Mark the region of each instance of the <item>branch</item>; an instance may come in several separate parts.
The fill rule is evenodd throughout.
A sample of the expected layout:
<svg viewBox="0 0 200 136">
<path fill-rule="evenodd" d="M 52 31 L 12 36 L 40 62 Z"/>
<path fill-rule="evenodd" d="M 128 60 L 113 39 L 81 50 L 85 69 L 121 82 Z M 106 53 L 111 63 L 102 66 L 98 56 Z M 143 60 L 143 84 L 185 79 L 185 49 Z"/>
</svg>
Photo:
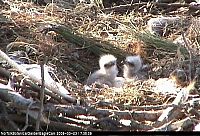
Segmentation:
<svg viewBox="0 0 200 136">
<path fill-rule="evenodd" d="M 177 115 L 177 110 L 179 109 L 172 107 L 168 107 L 167 109 L 163 111 L 163 113 L 158 119 L 159 123 L 160 122 L 170 121 L 172 118 L 178 118 L 176 117 L 180 115 Z M 178 93 L 176 98 L 175 99 L 172 103 L 172 104 L 179 105 L 185 103 L 188 98 L 189 92 L 190 91 L 186 88 L 182 88 L 182 90 Z"/>
<path fill-rule="evenodd" d="M 13 67 L 17 69 L 18 71 L 22 73 L 26 76 L 27 76 L 34 81 L 40 83 L 38 84 L 42 84 L 40 79 L 37 78 L 33 73 L 29 73 L 23 66 L 19 65 L 14 61 L 9 58 L 5 53 L 0 50 L 0 56 L 8 62 L 8 64 L 9 64 Z M 68 91 L 60 91 L 58 86 L 56 85 L 58 84 L 50 84 L 46 83 L 45 86 L 48 89 L 57 94 L 61 96 L 67 100 L 71 102 L 75 102 L 76 100 L 76 99 L 68 95 Z"/>
<path fill-rule="evenodd" d="M 59 99 L 61 98 L 48 90 L 46 89 L 44 90 L 46 95 L 48 95 L 52 98 L 56 100 L 61 104 L 68 104 L 66 103 L 68 102 L 63 99 Z M 33 91 L 41 92 L 41 87 L 39 87 L 39 86 L 35 84 L 31 81 L 30 80 L 25 78 L 23 81 L 25 84 L 30 86 L 30 88 L 31 86 Z M 8 79 L 10 79 L 10 74 L 11 76 L 10 72 L 5 69 L 1 67 L 0 68 L 0 75 L 6 77 Z M 21 80 L 20 78 L 19 80 L 17 76 L 16 78 L 19 82 Z"/>
<path fill-rule="evenodd" d="M 149 5 L 150 4 L 146 2 L 143 2 L 141 3 L 128 4 L 124 5 L 116 6 L 109 8 L 102 9 L 103 12 L 122 12 L 122 13 L 127 11 L 128 10 L 132 10 L 136 8 L 136 7 L 140 7 L 145 5 Z M 187 7 L 191 9 L 198 10 L 200 10 L 200 7 L 197 5 L 192 5 L 185 3 L 164 3 L 152 2 L 154 3 L 149 3 L 152 4 L 155 6 L 165 8 L 174 8 L 175 11 L 178 8 L 183 7 Z"/>
</svg>

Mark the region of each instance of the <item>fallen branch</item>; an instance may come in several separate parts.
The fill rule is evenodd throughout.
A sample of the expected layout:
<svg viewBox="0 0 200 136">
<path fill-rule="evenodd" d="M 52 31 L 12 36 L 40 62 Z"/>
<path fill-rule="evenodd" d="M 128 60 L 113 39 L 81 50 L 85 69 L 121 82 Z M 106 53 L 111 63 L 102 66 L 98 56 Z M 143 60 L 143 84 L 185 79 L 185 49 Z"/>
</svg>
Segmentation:
<svg viewBox="0 0 200 136">
<path fill-rule="evenodd" d="M 143 2 L 141 3 L 139 3 L 129 4 L 116 6 L 109 8 L 102 9 L 103 12 L 118 12 L 123 13 L 129 10 L 129 11 L 133 10 L 137 7 L 138 8 L 142 7 L 142 6 L 151 4 L 157 7 L 166 8 L 173 8 L 175 10 L 182 7 L 188 7 L 189 9 L 200 10 L 200 8 L 197 4 L 197 6 L 188 4 L 186 3 L 163 3 L 155 2 L 151 3 Z"/>
<path fill-rule="evenodd" d="M 0 98 L 6 102 L 12 102 L 18 105 L 23 106 L 28 106 L 32 101 L 31 99 L 27 99 L 23 97 L 23 96 L 16 92 L 11 91 L 9 88 L 0 88 Z"/>
<path fill-rule="evenodd" d="M 190 129 L 190 132 L 195 124 L 195 121 L 194 121 L 188 117 L 179 121 L 173 122 L 172 124 L 172 121 L 169 122 L 157 128 L 155 128 L 149 131 L 182 131 L 186 130 L 189 131 Z"/>
<path fill-rule="evenodd" d="M 20 130 L 16 123 L 9 118 L 8 115 L 6 108 L 6 106 L 5 102 L 4 102 L 0 100 L 0 107 L 1 111 L 0 118 L 0 129 L 4 131 L 8 131 L 8 129 L 9 127 L 9 130 L 14 131 L 19 131 Z M 7 127 L 5 127 L 6 125 Z"/>
<path fill-rule="evenodd" d="M 29 110 L 33 103 L 31 102 L 28 107 L 26 111 L 26 118 L 25 125 L 22 129 L 22 131 L 24 131 L 28 128 L 29 124 L 29 113 L 28 115 L 29 111 Z"/>
<path fill-rule="evenodd" d="M 48 95 L 52 98 L 56 100 L 61 104 L 67 104 L 68 102 L 63 99 L 62 99 L 58 96 L 46 89 L 44 90 L 46 95 Z M 32 82 L 32 81 L 26 78 L 22 81 L 27 85 L 29 85 L 32 89 L 34 91 L 41 92 L 41 87 L 40 87 Z M 11 75 L 10 72 L 5 69 L 1 67 L 0 68 L 0 75 L 7 78 L 8 79 L 10 79 Z M 21 79 L 18 79 L 18 77 L 16 77 L 19 82 Z"/>
<path fill-rule="evenodd" d="M 173 122 L 171 121 L 167 123 L 166 123 L 163 125 L 157 128 L 155 128 L 151 130 L 148 131 L 167 131 L 171 130 L 171 129 L 169 125 Z"/>
<path fill-rule="evenodd" d="M 97 118 L 103 118 L 107 117 L 111 115 L 115 115 L 119 117 L 121 119 L 125 119 L 129 120 L 134 119 L 139 121 L 143 121 L 147 120 L 152 121 L 158 120 L 156 119 L 161 115 L 162 111 L 120 111 L 116 110 L 102 109 L 96 109 L 92 107 L 88 107 L 76 106 L 69 106 L 61 107 L 61 105 L 57 106 L 56 105 L 56 109 L 55 107 L 54 110 L 58 110 L 59 112 L 64 114 L 68 117 L 74 117 L 74 118 L 79 115 L 92 116 L 96 117 Z M 51 112 L 56 112 L 52 110 L 51 110 Z"/>
<path fill-rule="evenodd" d="M 41 83 L 41 79 L 39 79 L 33 74 L 28 72 L 23 66 L 19 65 L 14 61 L 9 58 L 4 52 L 0 51 L 0 56 L 8 62 L 8 64 L 9 64 L 13 67 L 17 69 L 18 71 L 22 73 L 26 76 L 27 76 L 34 81 L 39 83 L 40 85 Z M 68 91 L 67 90 L 60 92 L 62 91 L 58 89 L 60 88 L 55 84 L 48 84 L 48 81 L 45 85 L 46 88 L 57 94 L 61 96 L 67 100 L 71 102 L 76 102 L 76 99 L 68 95 Z"/>
<path fill-rule="evenodd" d="M 48 125 L 49 128 L 51 128 L 51 130 L 58 131 L 68 130 L 73 131 L 83 131 L 88 129 L 80 126 L 78 126 L 75 124 L 65 123 L 53 121 L 50 121 Z M 8 117 L 12 120 L 16 122 L 23 123 L 25 122 L 26 118 L 24 116 L 15 114 L 9 114 Z M 36 121 L 37 120 L 32 119 L 30 122 L 30 125 L 34 125 Z M 47 125 L 46 123 L 42 122 L 41 121 L 41 126 L 46 127 Z"/>
<path fill-rule="evenodd" d="M 173 107 L 168 107 L 167 109 L 163 111 L 163 113 L 158 119 L 159 122 L 166 122 L 170 121 L 174 118 L 178 118 L 179 117 L 176 117 L 180 115 L 176 113 L 180 113 L 180 110 L 178 110 Z M 185 88 L 183 88 L 177 95 L 177 96 L 173 102 L 171 103 L 177 105 L 185 103 L 188 98 L 189 92 L 189 90 Z"/>
<path fill-rule="evenodd" d="M 0 91 L 0 98 L 5 101 L 7 102 L 11 102 L 17 106 L 21 107 L 25 107 L 23 111 L 22 109 L 21 112 L 26 113 L 27 113 L 27 109 L 29 109 L 28 115 L 29 114 L 32 117 L 36 119 L 37 118 L 36 115 L 38 113 L 38 109 L 39 109 L 38 107 L 36 111 L 35 106 L 33 110 L 29 110 L 32 108 L 29 107 L 30 104 L 35 103 L 37 103 L 31 99 L 27 99 L 23 97 L 23 96 L 16 92 L 12 91 L 11 91 L 9 87 L 5 86 L 5 88 L 2 88 L 1 86 Z M 46 123 L 48 123 L 48 119 L 43 115 L 41 118 L 41 122 L 42 121 Z"/>
<path fill-rule="evenodd" d="M 78 33 L 77 33 L 69 28 L 65 26 L 61 25 L 48 25 L 50 26 L 41 31 L 47 32 L 50 31 L 54 31 L 59 34 L 63 36 L 64 39 L 70 42 L 75 44 L 75 45 L 79 46 L 80 49 L 86 49 L 91 52 L 95 55 L 99 56 L 103 54 L 111 53 L 115 56 L 120 59 L 123 59 L 124 57 L 123 53 L 124 54 L 126 54 L 126 52 L 119 48 L 115 47 L 112 45 L 108 43 L 96 41 L 98 40 L 94 38 L 88 38 L 85 36 Z"/>
<path fill-rule="evenodd" d="M 188 8 L 196 10 L 200 10 L 200 7 L 198 5 L 200 4 L 194 5 L 193 5 L 185 3 L 161 3 L 155 2 L 152 4 L 158 7 L 167 8 L 171 7 L 174 8 L 175 11 L 177 8 L 185 7 L 189 7 Z"/>
<path fill-rule="evenodd" d="M 133 28 L 134 29 L 131 29 L 133 33 L 134 37 L 145 43 L 144 46 L 146 48 L 152 47 L 153 48 L 164 51 L 168 51 L 167 52 L 176 54 L 177 52 L 177 48 L 178 50 L 179 45 L 176 44 L 169 40 L 164 39 L 158 36 L 152 34 L 148 32 L 142 32 L 138 31 Z M 184 48 L 180 47 L 180 50 L 182 54 L 183 54 L 185 58 L 186 57 L 189 55 L 187 50 Z"/>
</svg>

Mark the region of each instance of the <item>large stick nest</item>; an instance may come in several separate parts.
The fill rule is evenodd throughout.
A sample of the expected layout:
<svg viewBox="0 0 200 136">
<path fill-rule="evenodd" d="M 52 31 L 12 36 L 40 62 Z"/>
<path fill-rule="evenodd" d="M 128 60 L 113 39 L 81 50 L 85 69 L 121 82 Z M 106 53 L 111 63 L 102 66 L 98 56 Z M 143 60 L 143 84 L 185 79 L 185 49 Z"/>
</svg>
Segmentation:
<svg viewBox="0 0 200 136">
<path fill-rule="evenodd" d="M 35 3 L 18 1 L 10 1 L 1 5 L 0 20 L 0 42 L 1 50 L 5 52 L 10 58 L 20 63 L 33 64 L 40 64 L 45 63 L 53 68 L 53 76 L 55 80 L 65 87 L 76 101 L 70 101 L 51 91 L 45 90 L 44 97 L 44 108 L 39 123 L 41 131 L 45 130 L 62 131 L 70 130 L 93 131 L 109 130 L 112 131 L 177 131 L 181 130 L 192 131 L 199 122 L 200 113 L 199 100 L 199 47 L 200 36 L 199 29 L 199 8 L 188 4 L 177 4 L 141 3 L 127 4 L 122 6 L 114 4 L 121 4 L 115 2 L 107 7 L 100 5 L 105 3 L 86 4 L 87 3 L 73 3 L 62 1 L 55 1 L 55 3 L 49 3 L 45 6 L 39 5 Z M 0 98 L 1 115 L 0 122 L 0 130 L 5 131 L 9 131 L 21 130 L 25 131 L 36 130 L 36 125 L 38 121 L 38 114 L 41 109 L 40 105 L 41 89 L 41 84 L 32 81 L 12 66 L 2 59 L 0 72 L 1 77 Z M 93 85 L 89 91 L 85 89 L 85 81 L 90 73 L 98 69 L 98 60 L 100 55 L 109 53 L 114 55 L 118 58 L 119 76 L 122 75 L 122 61 L 127 55 L 140 54 L 149 68 L 149 79 L 144 81 L 137 81 L 128 83 L 122 88 L 112 88 Z M 179 94 L 166 94 L 155 92 L 152 88 L 156 80 L 169 77 L 171 72 L 177 68 L 182 68 L 185 72 L 188 78 L 187 82 L 182 90 L 186 89 L 189 93 L 186 100 L 184 94 L 178 98 Z M 159 16 L 160 11 L 166 15 L 173 15 L 182 16 L 182 20 L 187 22 L 182 26 L 175 28 L 167 26 L 167 35 L 163 36 L 156 36 L 146 31 L 146 26 L 147 22 L 150 18 Z M 191 44 L 179 45 L 172 42 L 183 33 L 191 42 Z M 168 6 L 174 7 L 169 10 Z M 187 14 L 192 12 L 193 16 Z"/>
</svg>

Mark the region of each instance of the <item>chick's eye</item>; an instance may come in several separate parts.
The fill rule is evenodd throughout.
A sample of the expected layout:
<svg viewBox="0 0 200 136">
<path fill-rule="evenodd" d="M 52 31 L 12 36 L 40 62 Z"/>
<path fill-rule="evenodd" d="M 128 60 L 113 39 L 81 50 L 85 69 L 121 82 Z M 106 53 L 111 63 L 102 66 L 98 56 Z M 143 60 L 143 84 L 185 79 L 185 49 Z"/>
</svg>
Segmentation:
<svg viewBox="0 0 200 136">
<path fill-rule="evenodd" d="M 113 66 L 117 63 L 115 62 L 110 62 L 106 64 L 103 66 L 106 68 L 108 68 Z"/>
<path fill-rule="evenodd" d="M 130 67 L 135 67 L 135 64 L 127 61 L 123 62 L 127 65 L 132 66 Z"/>
</svg>

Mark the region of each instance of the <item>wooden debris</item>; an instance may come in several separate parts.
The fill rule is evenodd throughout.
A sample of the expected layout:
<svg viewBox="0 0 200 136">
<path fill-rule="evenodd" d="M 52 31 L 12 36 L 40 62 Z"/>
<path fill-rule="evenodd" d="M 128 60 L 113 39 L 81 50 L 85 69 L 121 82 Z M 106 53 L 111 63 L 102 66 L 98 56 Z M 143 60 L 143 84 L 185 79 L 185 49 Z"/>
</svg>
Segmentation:
<svg viewBox="0 0 200 136">
<path fill-rule="evenodd" d="M 94 54 L 98 56 L 103 55 L 101 54 L 106 54 L 111 53 L 115 56 L 119 58 L 123 58 L 125 56 L 121 55 L 125 52 L 124 51 L 118 48 L 112 46 L 111 44 L 107 43 L 101 43 L 97 41 L 94 39 L 87 38 L 87 37 L 74 32 L 74 31 L 69 28 L 65 26 L 60 25 L 54 26 L 56 25 L 50 25 L 50 27 L 47 27 L 43 30 L 42 31 L 46 32 L 52 30 L 61 35 L 68 41 L 77 45 L 82 49 L 86 49 L 93 53 Z"/>
<path fill-rule="evenodd" d="M 176 44 L 171 41 L 164 39 L 162 39 L 162 38 L 155 35 L 153 35 L 148 32 L 140 32 L 136 30 L 136 31 L 134 30 L 133 32 L 135 37 L 139 39 L 140 40 L 145 43 L 146 48 L 152 47 L 156 49 L 164 50 L 170 53 L 174 53 L 175 54 L 177 52 L 179 45 Z M 185 47 L 180 47 L 180 50 L 182 54 L 186 57 L 190 56 L 189 55 L 188 52 Z"/>
<path fill-rule="evenodd" d="M 118 134 L 125 132 L 133 134 L 137 131 L 188 131 L 199 130 L 200 115 L 199 80 L 200 71 L 199 66 L 199 31 L 198 24 L 199 4 L 147 2 L 142 2 L 128 1 L 132 4 L 120 5 L 118 6 L 110 5 L 110 8 L 104 8 L 100 4 L 98 8 L 91 4 L 89 5 L 84 2 L 78 4 L 74 3 L 70 7 L 66 5 L 61 6 L 55 2 L 44 7 L 27 1 L 18 1 L 10 0 L 10 1 L 0 5 L 1 10 L 0 15 L 0 43 L 1 47 L 0 60 L 0 131 L 76 131 L 83 132 L 94 131 L 99 133 L 103 131 L 108 132 L 114 131 Z M 83 80 L 89 75 L 90 71 L 96 70 L 97 59 L 103 54 L 111 53 L 118 58 L 119 76 L 123 75 L 123 69 L 121 61 L 128 55 L 141 55 L 148 67 L 148 79 L 135 81 L 126 82 L 124 86 L 118 89 L 104 86 L 100 87 L 91 85 L 89 90 L 85 89 L 85 84 Z M 180 31 L 176 33 L 173 31 L 169 35 L 161 37 L 144 32 L 149 19 L 160 17 L 161 14 L 167 18 L 174 16 L 183 16 L 183 18 L 189 18 L 186 23 L 192 23 L 191 27 L 183 28 L 182 39 L 183 44 L 177 44 L 173 43 L 174 39 L 180 36 Z M 182 72 L 177 71 L 170 76 L 178 76 L 172 78 L 174 85 L 172 90 L 165 81 L 160 84 L 169 90 L 163 94 L 159 88 L 157 92 L 153 89 L 156 85 L 155 82 L 162 78 L 169 79 L 170 73 L 177 69 L 182 69 Z M 43 72 L 37 63 L 42 62 L 47 55 L 49 57 Z M 8 57 L 10 53 L 16 53 L 22 51 L 27 55 L 23 56 L 17 55 L 13 57 Z M 48 70 L 47 65 L 53 67 L 55 71 L 55 80 Z M 53 81 L 58 81 L 63 84 L 62 89 Z M 20 59 L 25 59 L 25 64 L 21 65 Z M 178 26 L 183 23 L 178 18 Z M 59 1 L 61 5 L 69 2 Z M 95 1 L 102 5 L 103 1 Z M 44 79 L 40 80 L 42 75 Z M 15 62 L 17 59 L 19 64 Z M 192 65 L 191 69 L 188 65 Z M 116 14 L 118 12 L 123 14 Z M 192 20 L 194 17 L 196 21 Z"/>
<path fill-rule="evenodd" d="M 115 6 L 110 8 L 106 8 L 102 10 L 105 12 L 109 12 L 107 11 L 111 12 L 112 11 L 122 13 L 127 11 L 138 9 L 136 8 L 141 7 L 143 6 L 152 4 L 153 6 L 163 8 L 170 8 L 170 11 L 173 11 L 179 9 L 177 8 L 185 7 L 189 7 L 187 8 L 192 9 L 196 11 L 196 10 L 200 10 L 200 7 L 196 5 L 192 5 L 191 3 L 191 5 L 186 3 L 164 3 L 154 2 L 152 3 L 143 2 L 139 3 L 130 4 Z M 150 5 L 149 7 L 151 7 Z"/>
<path fill-rule="evenodd" d="M 163 122 L 164 120 L 169 121 L 170 119 L 171 118 L 175 118 L 170 116 L 174 116 L 178 114 L 177 113 L 181 112 L 179 110 L 179 112 L 175 109 L 172 107 L 168 107 L 167 109 L 163 111 L 163 113 L 158 119 L 158 121 Z M 188 99 L 189 90 L 184 89 L 182 90 L 178 93 L 176 98 L 175 99 L 172 103 L 173 104 L 178 105 L 183 103 L 186 102 L 187 98 Z"/>
<path fill-rule="evenodd" d="M 6 60 L 11 66 L 15 68 L 20 72 L 24 74 L 25 76 L 29 76 L 32 80 L 41 84 L 41 80 L 32 73 L 29 73 L 24 67 L 19 65 L 8 57 L 4 52 L 0 51 L 0 56 Z M 45 87 L 52 91 L 53 92 L 60 95 L 71 102 L 75 102 L 76 100 L 76 99 L 68 95 L 66 90 L 65 90 L 61 92 L 62 91 L 58 89 L 60 88 L 54 83 L 52 86 L 52 84 L 48 84 L 48 83 L 49 82 L 45 83 Z"/>
</svg>

